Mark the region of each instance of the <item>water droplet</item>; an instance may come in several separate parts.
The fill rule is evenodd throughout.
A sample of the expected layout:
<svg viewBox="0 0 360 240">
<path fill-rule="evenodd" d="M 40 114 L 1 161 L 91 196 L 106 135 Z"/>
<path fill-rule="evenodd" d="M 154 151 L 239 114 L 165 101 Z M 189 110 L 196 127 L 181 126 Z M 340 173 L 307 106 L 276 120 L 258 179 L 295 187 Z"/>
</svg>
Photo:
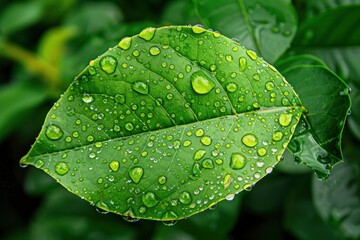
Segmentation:
<svg viewBox="0 0 360 240">
<path fill-rule="evenodd" d="M 224 184 L 223 183 L 224 189 L 227 189 L 230 185 L 233 179 L 232 179 L 230 174 L 229 174 L 225 175 L 223 182 Z"/>
<path fill-rule="evenodd" d="M 55 166 L 55 171 L 58 175 L 62 176 L 66 174 L 69 170 L 69 168 L 66 162 L 58 162 Z"/>
<path fill-rule="evenodd" d="M 231 168 L 236 170 L 241 169 L 246 165 L 246 160 L 245 156 L 240 153 L 233 153 L 231 156 L 230 166 Z"/>
<path fill-rule="evenodd" d="M 214 164 L 212 160 L 210 159 L 204 159 L 201 164 L 203 168 L 209 169 L 213 169 L 214 168 Z"/>
<path fill-rule="evenodd" d="M 200 175 L 201 171 L 200 168 L 200 164 L 198 163 L 194 163 L 192 170 L 193 174 L 196 176 Z"/>
<path fill-rule="evenodd" d="M 232 83 L 228 83 L 226 86 L 226 89 L 230 92 L 235 92 L 236 91 L 238 87 L 236 83 L 230 82 Z"/>
<path fill-rule="evenodd" d="M 98 201 L 95 205 L 96 207 L 96 211 L 102 214 L 106 214 L 108 213 L 107 209 L 108 211 L 108 207 L 106 203 L 102 201 Z"/>
<path fill-rule="evenodd" d="M 229 201 L 230 201 L 234 199 L 235 198 L 235 194 L 229 194 L 224 198 Z"/>
<path fill-rule="evenodd" d="M 135 128 L 134 127 L 132 123 L 126 123 L 125 126 L 126 130 L 131 131 Z"/>
<path fill-rule="evenodd" d="M 172 220 L 174 221 L 162 221 L 162 223 L 166 226 L 174 226 L 177 222 L 177 220 Z"/>
<path fill-rule="evenodd" d="M 230 55 L 226 55 L 225 58 L 228 62 L 231 62 L 233 59 L 234 58 Z"/>
<path fill-rule="evenodd" d="M 192 87 L 196 93 L 201 94 L 206 94 L 210 92 L 214 87 L 215 85 L 211 79 L 201 71 L 198 71 L 194 73 L 190 76 L 191 80 Z"/>
<path fill-rule="evenodd" d="M 50 140 L 56 140 L 60 139 L 63 135 L 63 132 L 60 127 L 54 124 L 49 124 L 51 125 L 48 125 L 46 129 L 45 134 Z"/>
<path fill-rule="evenodd" d="M 128 222 L 135 223 L 133 222 L 137 222 L 141 219 L 140 218 L 136 218 L 128 216 L 122 216 L 123 219 Z"/>
<path fill-rule="evenodd" d="M 130 178 L 134 181 L 132 182 L 139 183 L 144 173 L 144 169 L 141 167 L 135 167 L 131 169 L 130 168 L 129 174 Z"/>
<path fill-rule="evenodd" d="M 205 29 L 199 26 L 193 26 L 192 29 L 193 32 L 197 34 L 198 34 L 202 33 L 206 31 Z"/>
<path fill-rule="evenodd" d="M 200 137 L 204 135 L 204 130 L 201 128 L 197 129 L 195 132 L 195 136 Z"/>
<path fill-rule="evenodd" d="M 269 81 L 265 84 L 265 86 L 266 90 L 270 91 L 274 89 L 275 85 L 273 82 Z"/>
<path fill-rule="evenodd" d="M 115 72 L 117 64 L 117 60 L 114 57 L 110 56 L 104 56 L 100 61 L 100 66 L 102 70 L 109 74 L 111 74 Z"/>
<path fill-rule="evenodd" d="M 88 69 L 89 74 L 91 75 L 95 75 L 96 73 L 96 71 L 94 67 L 89 66 Z"/>
<path fill-rule="evenodd" d="M 144 95 L 148 94 L 149 90 L 149 88 L 147 84 L 143 82 L 139 82 L 141 81 L 137 82 L 136 82 L 131 85 L 133 90 L 139 93 Z"/>
<path fill-rule="evenodd" d="M 155 56 L 160 54 L 160 49 L 158 47 L 154 46 L 152 47 L 151 47 L 149 51 L 151 55 Z"/>
<path fill-rule="evenodd" d="M 265 148 L 259 148 L 257 151 L 258 155 L 262 157 L 263 156 L 265 156 L 267 152 Z"/>
<path fill-rule="evenodd" d="M 44 164 L 44 161 L 40 160 L 37 160 L 35 164 L 36 169 L 37 168 L 41 168 Z"/>
<path fill-rule="evenodd" d="M 111 161 L 109 165 L 111 170 L 114 171 L 118 171 L 120 165 L 118 161 Z"/>
<path fill-rule="evenodd" d="M 200 149 L 196 151 L 194 155 L 193 159 L 197 161 L 198 160 L 200 160 L 203 156 L 204 158 L 204 156 L 206 153 L 206 151 L 202 149 Z"/>
<path fill-rule="evenodd" d="M 212 141 L 212 140 L 209 136 L 205 136 L 201 138 L 201 143 L 206 146 L 207 146 L 211 145 Z"/>
<path fill-rule="evenodd" d="M 273 133 L 272 138 L 274 141 L 280 141 L 283 137 L 283 133 L 279 131 L 275 131 L 277 132 Z"/>
<path fill-rule="evenodd" d="M 253 184 L 247 183 L 249 184 L 245 184 L 243 187 L 244 190 L 247 191 L 251 191 L 253 186 L 251 185 Z"/>
<path fill-rule="evenodd" d="M 120 94 L 116 94 L 115 97 L 116 101 L 121 104 L 124 104 L 126 100 L 126 99 L 125 95 Z"/>
<path fill-rule="evenodd" d="M 257 137 L 255 135 L 251 134 L 247 134 L 243 136 L 241 140 L 243 144 L 244 144 L 249 147 L 253 147 L 257 145 L 258 141 Z"/>
<path fill-rule="evenodd" d="M 240 71 L 243 72 L 244 72 L 247 66 L 247 61 L 245 57 L 240 57 L 239 61 L 240 67 Z"/>
<path fill-rule="evenodd" d="M 156 29 L 152 27 L 149 27 L 144 29 L 139 33 L 139 37 L 141 37 L 143 39 L 148 41 L 152 39 L 154 36 Z"/>
<path fill-rule="evenodd" d="M 253 77 L 254 80 L 259 81 L 260 80 L 260 76 L 258 74 L 254 74 Z"/>
<path fill-rule="evenodd" d="M 126 50 L 130 48 L 132 39 L 131 37 L 126 37 L 122 39 L 118 44 L 118 46 L 124 50 Z"/>
<path fill-rule="evenodd" d="M 142 202 L 143 202 L 145 206 L 150 208 L 155 206 L 159 203 L 156 196 L 153 192 L 149 192 L 145 193 L 142 197 Z"/>
<path fill-rule="evenodd" d="M 164 184 L 168 181 L 167 180 L 166 176 L 162 176 L 158 178 L 158 180 L 159 184 L 163 185 Z"/>
<path fill-rule="evenodd" d="M 256 52 L 255 52 L 251 50 L 247 50 L 246 52 L 249 57 L 253 60 L 256 60 L 257 59 L 257 55 Z"/>
<path fill-rule="evenodd" d="M 189 192 L 188 191 L 184 191 L 179 194 L 179 198 L 180 202 L 187 205 L 191 203 L 192 199 L 192 198 Z"/>
<path fill-rule="evenodd" d="M 291 121 L 292 121 L 292 117 L 293 115 L 289 113 L 282 113 L 279 118 L 279 121 L 280 125 L 285 127 L 290 125 Z"/>
</svg>

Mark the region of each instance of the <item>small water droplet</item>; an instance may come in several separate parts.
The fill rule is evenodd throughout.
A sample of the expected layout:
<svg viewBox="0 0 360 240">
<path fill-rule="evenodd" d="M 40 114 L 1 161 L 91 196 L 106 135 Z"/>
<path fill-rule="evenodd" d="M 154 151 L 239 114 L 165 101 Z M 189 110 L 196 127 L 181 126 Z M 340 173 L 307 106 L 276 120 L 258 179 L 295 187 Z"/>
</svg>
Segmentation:
<svg viewBox="0 0 360 240">
<path fill-rule="evenodd" d="M 211 79 L 201 71 L 198 71 L 194 73 L 190 76 L 191 80 L 192 87 L 196 93 L 201 94 L 206 94 L 210 92 L 214 87 L 215 85 Z"/>
<path fill-rule="evenodd" d="M 212 160 L 208 158 L 209 159 L 204 159 L 201 164 L 203 168 L 209 169 L 213 169 L 214 168 L 214 164 Z"/>
<path fill-rule="evenodd" d="M 91 75 L 95 75 L 96 73 L 96 69 L 93 67 L 89 66 L 88 69 L 89 74 Z"/>
<path fill-rule="evenodd" d="M 144 95 L 148 94 L 149 90 L 149 88 L 147 84 L 143 82 L 139 81 L 140 82 L 136 82 L 131 85 L 133 90 L 139 93 Z"/>
<path fill-rule="evenodd" d="M 247 183 L 249 184 L 245 184 L 243 187 L 244 190 L 247 191 L 251 191 L 253 186 L 251 185 L 253 184 Z"/>
<path fill-rule="evenodd" d="M 161 52 L 159 48 L 155 46 L 151 47 L 149 51 L 151 55 L 155 56 L 160 54 L 160 52 Z"/>
<path fill-rule="evenodd" d="M 60 139 L 63 135 L 63 132 L 60 127 L 54 124 L 49 124 L 51 125 L 48 125 L 46 129 L 45 134 L 50 140 L 56 140 Z"/>
<path fill-rule="evenodd" d="M 104 56 L 100 61 L 100 65 L 101 69 L 107 73 L 107 74 L 111 74 L 115 72 L 117 65 L 117 61 L 114 57 L 110 56 Z"/>
<path fill-rule="evenodd" d="M 143 39 L 148 41 L 152 39 L 153 38 L 155 34 L 156 29 L 157 28 L 149 27 L 144 29 L 139 33 L 139 37 Z"/>
<path fill-rule="evenodd" d="M 206 31 L 205 29 L 199 26 L 193 26 L 192 29 L 193 32 L 197 34 L 198 34 L 202 33 Z"/>
<path fill-rule="evenodd" d="M 157 199 L 156 195 L 152 192 L 149 192 L 145 193 L 142 197 L 142 201 L 145 206 L 151 208 L 151 207 L 155 207 L 159 202 Z"/>
<path fill-rule="evenodd" d="M 141 167 L 135 167 L 129 170 L 129 174 L 130 178 L 134 181 L 132 182 L 139 183 L 144 173 L 144 169 Z"/>
<path fill-rule="evenodd" d="M 207 146 L 211 145 L 212 141 L 211 137 L 209 136 L 203 136 L 201 139 L 201 143 L 206 146 Z"/>
<path fill-rule="evenodd" d="M 226 85 L 226 89 L 230 92 L 235 92 L 236 91 L 238 87 L 236 83 L 231 82 Z"/>
<path fill-rule="evenodd" d="M 36 169 L 37 168 L 41 168 L 44 164 L 44 161 L 40 160 L 37 160 L 35 164 Z"/>
<path fill-rule="evenodd" d="M 69 170 L 69 168 L 66 162 L 58 162 L 55 166 L 55 171 L 58 175 L 62 176 L 66 174 Z"/>
<path fill-rule="evenodd" d="M 167 180 L 166 176 L 162 176 L 158 178 L 158 180 L 159 184 L 163 185 L 164 184 L 168 181 Z"/>
<path fill-rule="evenodd" d="M 201 128 L 197 129 L 195 132 L 195 136 L 200 137 L 204 135 L 204 130 Z"/>
<path fill-rule="evenodd" d="M 113 171 L 118 171 L 120 164 L 119 162 L 114 160 L 115 161 L 110 162 L 109 167 L 110 165 L 110 169 Z"/>
<path fill-rule="evenodd" d="M 177 214 L 172 211 L 167 211 L 169 212 L 164 213 L 161 218 L 163 219 L 161 220 L 166 222 L 167 223 L 162 222 L 166 225 L 169 223 L 172 223 L 172 225 L 167 225 L 170 226 L 171 226 L 175 224 L 177 222 L 175 221 L 179 218 Z M 174 221 L 175 223 L 173 223 Z"/>
<path fill-rule="evenodd" d="M 241 169 L 246 165 L 246 160 L 245 156 L 240 153 L 233 153 L 231 156 L 230 166 L 231 168 L 236 170 Z"/>
<path fill-rule="evenodd" d="M 262 157 L 263 156 L 265 156 L 267 152 L 265 148 L 259 148 L 257 151 L 258 155 Z"/>
<path fill-rule="evenodd" d="M 102 201 L 98 201 L 95 205 L 96 207 L 96 211 L 102 214 L 106 214 L 108 213 L 107 209 L 108 211 L 108 207 L 106 203 Z"/>
<path fill-rule="evenodd" d="M 240 71 L 243 72 L 244 72 L 247 66 L 247 61 L 245 57 L 240 57 L 239 61 L 240 67 Z"/>
<path fill-rule="evenodd" d="M 253 60 L 256 60 L 257 59 L 257 55 L 256 52 L 255 52 L 251 50 L 247 50 L 246 52 L 249 57 Z"/>
<path fill-rule="evenodd" d="M 265 86 L 266 90 L 270 91 L 274 89 L 275 85 L 273 82 L 269 81 L 265 84 Z"/>
<path fill-rule="evenodd" d="M 118 44 L 118 46 L 124 50 L 126 50 L 130 48 L 132 39 L 131 37 L 126 37 L 122 39 Z"/>
<path fill-rule="evenodd" d="M 192 198 L 189 192 L 188 191 L 184 191 L 179 194 L 179 198 L 180 202 L 187 205 L 191 203 L 192 199 Z"/>
<path fill-rule="evenodd" d="M 283 137 L 283 133 L 279 131 L 275 131 L 277 132 L 273 133 L 272 138 L 274 141 L 280 141 Z"/>
<path fill-rule="evenodd" d="M 255 135 L 251 134 L 247 134 L 243 136 L 241 140 L 243 144 L 244 144 L 249 147 L 253 147 L 257 145 L 258 141 L 257 137 Z"/>
<path fill-rule="evenodd" d="M 116 101 L 121 104 L 124 104 L 126 100 L 126 99 L 125 95 L 120 94 L 116 94 L 115 97 Z"/>
<path fill-rule="evenodd" d="M 225 198 L 226 200 L 231 201 L 235 198 L 235 194 L 228 194 Z"/>
<path fill-rule="evenodd" d="M 134 128 L 133 124 L 129 122 L 130 123 L 126 123 L 125 125 L 125 129 L 129 131 L 132 131 Z"/>
</svg>

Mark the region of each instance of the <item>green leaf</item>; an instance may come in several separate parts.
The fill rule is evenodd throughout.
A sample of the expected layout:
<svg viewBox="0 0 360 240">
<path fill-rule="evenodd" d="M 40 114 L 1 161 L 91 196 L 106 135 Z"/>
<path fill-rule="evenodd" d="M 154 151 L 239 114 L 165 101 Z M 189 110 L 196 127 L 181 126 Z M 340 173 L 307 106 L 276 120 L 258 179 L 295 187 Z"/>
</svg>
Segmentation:
<svg viewBox="0 0 360 240">
<path fill-rule="evenodd" d="M 0 90 L 0 107 L 1 111 L 0 118 L 0 140 L 6 137 L 8 133 L 12 131 L 18 124 L 22 124 L 25 116 L 29 116 L 30 111 L 34 109 L 45 100 L 48 95 L 46 90 L 33 84 L 30 84 L 26 82 L 15 82 L 15 83 L 3 86 Z"/>
<path fill-rule="evenodd" d="M 177 0 L 175 1 L 170 1 L 166 6 L 163 12 L 162 13 L 162 22 L 169 24 L 177 24 L 175 25 L 184 24 L 190 24 L 194 23 L 194 24 L 199 22 L 197 19 L 193 3 L 191 0 Z"/>
<path fill-rule="evenodd" d="M 348 82 L 353 81 L 360 85 L 360 68 L 358 67 L 359 63 L 360 45 L 360 30 L 357 26 L 360 21 L 360 15 L 358 14 L 360 10 L 360 4 L 333 9 L 322 13 L 308 19 L 301 24 L 294 40 L 292 51 L 299 53 L 306 53 L 315 55 L 320 58 L 334 71 L 342 78 Z"/>
<path fill-rule="evenodd" d="M 22 2 L 20 3 L 16 2 L 2 9 L 0 20 L 0 30 L 2 34 L 6 35 L 10 35 L 35 23 L 41 19 L 43 12 L 43 7 L 41 2 Z"/>
<path fill-rule="evenodd" d="M 341 149 L 341 137 L 345 121 L 351 105 L 348 87 L 343 81 L 327 68 L 322 65 L 321 61 L 316 61 L 312 58 L 307 56 L 300 56 L 284 61 L 287 64 L 280 64 L 279 68 L 289 82 L 298 93 L 304 105 L 308 112 L 302 116 L 301 124 L 298 125 L 294 136 L 290 143 L 288 148 L 294 155 L 295 159 L 304 163 L 314 170 L 318 177 L 323 178 L 327 177 L 330 173 L 332 167 L 337 163 L 343 159 Z M 310 63 L 315 63 L 312 65 L 307 65 Z M 284 70 L 281 70 L 284 66 Z"/>
<path fill-rule="evenodd" d="M 358 146 L 354 146 L 347 151 L 345 151 L 346 160 L 344 163 L 340 164 L 335 167 L 331 176 L 327 179 L 323 181 L 319 181 L 313 178 L 313 193 L 314 203 L 318 212 L 322 218 L 336 229 L 341 231 L 348 239 L 360 239 L 360 230 L 359 226 L 360 220 L 360 166 L 358 158 Z"/>
<path fill-rule="evenodd" d="M 289 47 L 292 40 L 295 35 L 297 27 L 297 20 L 296 13 L 291 3 L 285 0 L 275 0 L 271 1 L 263 0 L 248 1 L 238 0 L 227 0 L 223 1 L 213 0 L 195 0 L 199 16 L 202 23 L 207 27 L 215 29 L 220 29 L 223 34 L 229 36 L 236 38 L 246 47 L 254 50 L 267 61 L 271 62 L 275 62 L 285 51 Z"/>
<path fill-rule="evenodd" d="M 251 50 L 247 50 L 236 42 L 217 33 L 199 27 L 176 26 L 159 28 L 146 28 L 136 36 L 123 38 L 119 44 L 97 58 L 80 74 L 50 111 L 36 142 L 28 154 L 21 160 L 21 164 L 30 164 L 42 169 L 71 191 L 102 209 L 129 217 L 169 221 L 184 218 L 204 210 L 225 199 L 230 200 L 242 190 L 251 188 L 253 184 L 269 173 L 278 162 L 294 131 L 303 110 L 297 95 L 280 74 Z"/>
</svg>

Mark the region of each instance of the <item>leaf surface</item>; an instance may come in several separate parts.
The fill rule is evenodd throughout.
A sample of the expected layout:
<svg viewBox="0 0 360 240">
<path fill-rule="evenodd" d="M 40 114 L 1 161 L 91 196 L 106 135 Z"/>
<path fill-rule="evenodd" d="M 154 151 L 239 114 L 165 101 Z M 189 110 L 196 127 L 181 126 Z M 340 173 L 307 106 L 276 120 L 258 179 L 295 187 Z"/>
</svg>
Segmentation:
<svg viewBox="0 0 360 240">
<path fill-rule="evenodd" d="M 286 0 L 275 0 L 271 1 L 263 0 L 248 1 L 240 0 L 227 0 L 223 1 L 211 0 L 195 0 L 198 14 L 202 23 L 207 27 L 215 29 L 221 29 L 222 34 L 236 38 L 246 47 L 254 50 L 271 63 L 278 59 L 285 51 L 289 47 L 297 28 L 297 20 L 296 13 L 291 3 Z"/>
<path fill-rule="evenodd" d="M 30 164 L 42 169 L 71 191 L 102 209 L 120 214 L 129 218 L 139 218 L 169 221 L 184 218 L 206 209 L 224 199 L 232 200 L 239 191 L 251 188 L 253 184 L 269 173 L 279 160 L 293 133 L 303 110 L 297 95 L 281 75 L 252 51 L 244 48 L 236 42 L 217 33 L 196 27 L 179 27 L 147 28 L 135 36 L 122 39 L 119 44 L 94 60 L 79 75 L 64 94 L 49 112 L 41 132 L 29 153 L 21 160 L 21 164 Z"/>
</svg>

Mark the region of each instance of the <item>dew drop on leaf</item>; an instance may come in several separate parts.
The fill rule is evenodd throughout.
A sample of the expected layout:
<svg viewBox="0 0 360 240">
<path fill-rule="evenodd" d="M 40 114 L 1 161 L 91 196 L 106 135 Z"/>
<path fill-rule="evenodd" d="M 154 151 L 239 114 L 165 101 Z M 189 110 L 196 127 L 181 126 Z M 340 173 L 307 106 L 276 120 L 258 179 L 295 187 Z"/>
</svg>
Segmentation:
<svg viewBox="0 0 360 240">
<path fill-rule="evenodd" d="M 226 86 L 226 89 L 230 92 L 235 92 L 236 91 L 238 87 L 236 83 L 230 82 L 232 83 L 228 83 Z"/>
<path fill-rule="evenodd" d="M 240 57 L 239 60 L 240 71 L 243 72 L 244 72 L 247 66 L 247 61 L 245 57 Z"/>
<path fill-rule="evenodd" d="M 129 131 L 132 131 L 134 128 L 133 124 L 129 122 L 127 123 L 125 123 L 125 129 Z"/>
<path fill-rule="evenodd" d="M 277 142 L 277 141 L 281 141 L 281 140 L 283 137 L 283 133 L 279 131 L 277 131 L 273 133 L 272 138 L 273 140 Z"/>
<path fill-rule="evenodd" d="M 125 95 L 120 94 L 116 94 L 115 97 L 116 101 L 121 104 L 124 104 L 126 100 L 126 99 Z"/>
<path fill-rule="evenodd" d="M 200 160 L 206 153 L 207 152 L 203 149 L 200 149 L 196 151 L 193 158 L 194 158 L 195 161 Z"/>
<path fill-rule="evenodd" d="M 60 139 L 63 135 L 63 132 L 60 127 L 54 124 L 49 124 L 51 125 L 48 125 L 46 129 L 45 134 L 50 140 L 56 140 Z"/>
<path fill-rule="evenodd" d="M 191 81 L 192 87 L 196 93 L 201 94 L 206 94 L 210 92 L 214 87 L 215 85 L 212 80 L 201 71 L 196 71 L 198 72 L 194 72 L 191 76 Z"/>
<path fill-rule="evenodd" d="M 192 198 L 189 192 L 188 191 L 184 191 L 179 194 L 179 198 L 180 202 L 187 205 L 191 203 L 192 199 Z"/>
<path fill-rule="evenodd" d="M 213 169 L 214 167 L 213 161 L 212 160 L 208 158 L 209 159 L 204 159 L 201 164 L 203 168 L 208 169 Z"/>
<path fill-rule="evenodd" d="M 144 169 L 141 167 L 135 167 L 131 169 L 130 168 L 129 174 L 130 178 L 134 181 L 132 182 L 139 183 L 144 173 Z"/>
<path fill-rule="evenodd" d="M 155 28 L 149 27 L 150 28 L 146 28 L 142 30 L 139 34 L 139 38 L 140 37 L 143 39 L 148 41 L 152 39 L 154 35 L 156 30 Z"/>
<path fill-rule="evenodd" d="M 257 137 L 255 135 L 251 134 L 247 134 L 243 136 L 241 140 L 243 144 L 244 144 L 249 147 L 253 147 L 257 145 L 258 141 Z"/>
<path fill-rule="evenodd" d="M 230 166 L 231 168 L 236 170 L 241 169 L 246 165 L 246 159 L 244 155 L 240 153 L 233 153 L 231 156 Z"/>
<path fill-rule="evenodd" d="M 259 148 L 257 151 L 258 155 L 261 156 L 261 157 L 266 155 L 267 151 L 265 148 Z"/>
<path fill-rule="evenodd" d="M 66 162 L 58 162 L 55 166 L 55 171 L 58 175 L 62 176 L 66 174 L 69 170 L 69 168 Z"/>
<path fill-rule="evenodd" d="M 294 115 L 288 113 L 284 113 L 282 114 L 281 114 L 279 118 L 279 122 L 281 126 L 285 127 L 289 126 L 292 120 L 292 116 Z"/>
<path fill-rule="evenodd" d="M 246 52 L 249 57 L 253 60 L 256 60 L 257 59 L 257 55 L 256 52 L 255 52 L 251 50 L 247 50 Z"/>
<path fill-rule="evenodd" d="M 111 74 L 115 72 L 117 65 L 117 61 L 114 57 L 110 56 L 104 56 L 100 61 L 100 65 L 101 69 L 107 73 L 107 74 Z"/>
<path fill-rule="evenodd" d="M 155 206 L 159 203 L 156 196 L 153 192 L 149 192 L 145 193 L 142 197 L 142 201 L 145 206 L 150 208 Z"/>
<path fill-rule="evenodd" d="M 197 34 L 199 34 L 205 32 L 205 29 L 199 26 L 193 26 L 192 29 L 193 32 Z"/>
<path fill-rule="evenodd" d="M 203 136 L 201 139 L 201 143 L 206 146 L 207 146 L 211 145 L 212 141 L 211 137 L 207 136 Z"/>
<path fill-rule="evenodd" d="M 154 46 L 152 47 L 151 47 L 149 51 L 151 55 L 155 56 L 160 54 L 160 49 L 158 47 Z"/>
<path fill-rule="evenodd" d="M 131 85 L 132 89 L 137 92 L 144 95 L 148 94 L 149 90 L 149 88 L 147 84 L 143 82 L 139 81 L 140 82 L 136 82 Z"/>
<path fill-rule="evenodd" d="M 167 181 L 167 180 L 166 176 L 160 176 L 158 179 L 158 183 L 162 185 L 166 183 Z"/>
<path fill-rule="evenodd" d="M 118 171 L 120 165 L 118 161 L 111 161 L 109 165 L 111 170 L 114 171 Z"/>
<path fill-rule="evenodd" d="M 126 50 L 130 48 L 132 39 L 131 37 L 126 37 L 122 39 L 118 44 L 118 46 L 124 50 Z"/>
</svg>

